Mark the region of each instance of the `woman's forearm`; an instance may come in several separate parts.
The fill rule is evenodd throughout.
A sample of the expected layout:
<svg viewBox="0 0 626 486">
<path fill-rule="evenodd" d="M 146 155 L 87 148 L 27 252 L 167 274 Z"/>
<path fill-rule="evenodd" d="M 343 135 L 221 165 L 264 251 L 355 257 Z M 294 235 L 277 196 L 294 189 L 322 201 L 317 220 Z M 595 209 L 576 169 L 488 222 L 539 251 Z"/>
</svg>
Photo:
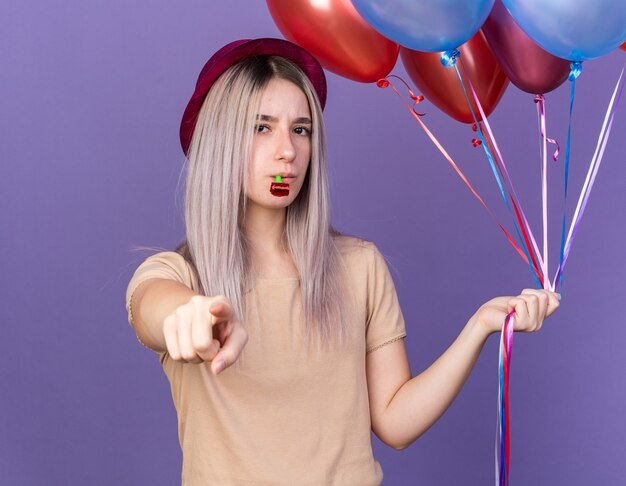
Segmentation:
<svg viewBox="0 0 626 486">
<path fill-rule="evenodd" d="M 149 279 L 139 285 L 135 290 L 131 299 L 131 308 L 132 322 L 138 337 L 143 344 L 158 352 L 167 350 L 163 330 L 163 324 L 166 317 L 172 313 L 180 306 L 188 302 L 196 293 L 182 283 L 167 279 Z"/>
<path fill-rule="evenodd" d="M 394 441 L 398 449 L 405 448 L 417 439 L 439 419 L 457 396 L 467 379 L 490 333 L 473 317 L 449 348 L 427 369 L 402 385 L 389 404 L 385 412 L 385 421 L 389 430 L 393 430 Z"/>
</svg>

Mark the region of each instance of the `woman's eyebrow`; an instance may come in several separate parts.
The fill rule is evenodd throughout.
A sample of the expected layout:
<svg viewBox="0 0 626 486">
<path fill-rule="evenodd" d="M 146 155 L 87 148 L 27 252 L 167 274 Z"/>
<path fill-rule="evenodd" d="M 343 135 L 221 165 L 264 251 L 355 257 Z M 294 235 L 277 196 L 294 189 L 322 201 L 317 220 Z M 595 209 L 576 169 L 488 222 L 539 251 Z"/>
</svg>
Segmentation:
<svg viewBox="0 0 626 486">
<path fill-rule="evenodd" d="M 278 118 L 277 118 L 273 116 L 262 114 L 260 114 L 256 116 L 257 120 L 266 121 L 274 123 L 278 122 Z M 294 123 L 301 124 L 312 124 L 312 122 L 310 118 L 306 117 L 299 117 L 294 120 Z"/>
</svg>

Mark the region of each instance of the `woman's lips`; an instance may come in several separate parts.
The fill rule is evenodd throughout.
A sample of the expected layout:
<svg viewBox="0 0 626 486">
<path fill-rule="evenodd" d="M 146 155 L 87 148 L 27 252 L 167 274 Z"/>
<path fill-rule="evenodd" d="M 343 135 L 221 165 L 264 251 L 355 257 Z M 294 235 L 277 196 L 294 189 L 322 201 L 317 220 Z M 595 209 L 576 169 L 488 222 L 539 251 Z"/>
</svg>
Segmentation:
<svg viewBox="0 0 626 486">
<path fill-rule="evenodd" d="M 293 183 L 296 179 L 296 177 L 294 176 L 283 176 L 280 178 L 280 182 L 288 184 Z M 271 180 L 275 182 L 275 177 L 277 176 L 273 176 Z"/>
</svg>

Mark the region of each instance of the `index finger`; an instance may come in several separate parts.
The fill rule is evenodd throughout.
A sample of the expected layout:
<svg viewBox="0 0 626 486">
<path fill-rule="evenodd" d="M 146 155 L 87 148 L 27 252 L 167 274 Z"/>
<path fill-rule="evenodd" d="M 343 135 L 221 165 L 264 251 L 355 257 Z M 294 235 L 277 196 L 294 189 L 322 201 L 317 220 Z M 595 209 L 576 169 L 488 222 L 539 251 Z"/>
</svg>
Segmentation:
<svg viewBox="0 0 626 486">
<path fill-rule="evenodd" d="M 227 367 L 231 365 L 236 361 L 248 340 L 248 336 L 247 333 L 243 327 L 239 325 L 235 325 L 230 335 L 226 339 L 225 343 L 214 358 L 211 366 L 213 373 L 217 375 Z"/>
<path fill-rule="evenodd" d="M 232 306 L 227 302 L 219 301 L 214 303 L 209 307 L 209 311 L 214 318 L 212 320 L 214 324 L 221 322 L 226 321 L 232 318 L 234 313 Z"/>
</svg>

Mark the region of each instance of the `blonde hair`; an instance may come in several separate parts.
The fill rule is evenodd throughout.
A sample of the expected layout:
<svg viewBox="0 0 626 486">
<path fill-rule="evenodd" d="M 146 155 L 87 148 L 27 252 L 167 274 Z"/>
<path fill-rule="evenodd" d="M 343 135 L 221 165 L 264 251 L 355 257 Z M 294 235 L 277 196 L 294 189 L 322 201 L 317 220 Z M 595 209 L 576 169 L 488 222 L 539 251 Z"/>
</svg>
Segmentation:
<svg viewBox="0 0 626 486">
<path fill-rule="evenodd" d="M 315 330 L 322 344 L 341 343 L 346 333 L 342 295 L 342 261 L 334 240 L 338 233 L 331 227 L 324 128 L 320 103 L 308 78 L 295 64 L 285 58 L 273 56 L 257 56 L 245 59 L 232 66 L 214 83 L 201 109 L 188 153 L 185 213 L 187 240 L 177 249 L 195 268 L 202 293 L 209 296 L 223 294 L 231 301 L 238 316 L 244 317 L 244 294 L 253 287 L 255 278 L 249 245 L 242 227 L 246 209 L 246 180 L 254 130 L 263 91 L 271 79 L 280 78 L 291 82 L 302 89 L 308 100 L 312 118 L 311 161 L 300 193 L 287 210 L 282 244 L 292 257 L 299 272 L 306 342 Z"/>
</svg>

